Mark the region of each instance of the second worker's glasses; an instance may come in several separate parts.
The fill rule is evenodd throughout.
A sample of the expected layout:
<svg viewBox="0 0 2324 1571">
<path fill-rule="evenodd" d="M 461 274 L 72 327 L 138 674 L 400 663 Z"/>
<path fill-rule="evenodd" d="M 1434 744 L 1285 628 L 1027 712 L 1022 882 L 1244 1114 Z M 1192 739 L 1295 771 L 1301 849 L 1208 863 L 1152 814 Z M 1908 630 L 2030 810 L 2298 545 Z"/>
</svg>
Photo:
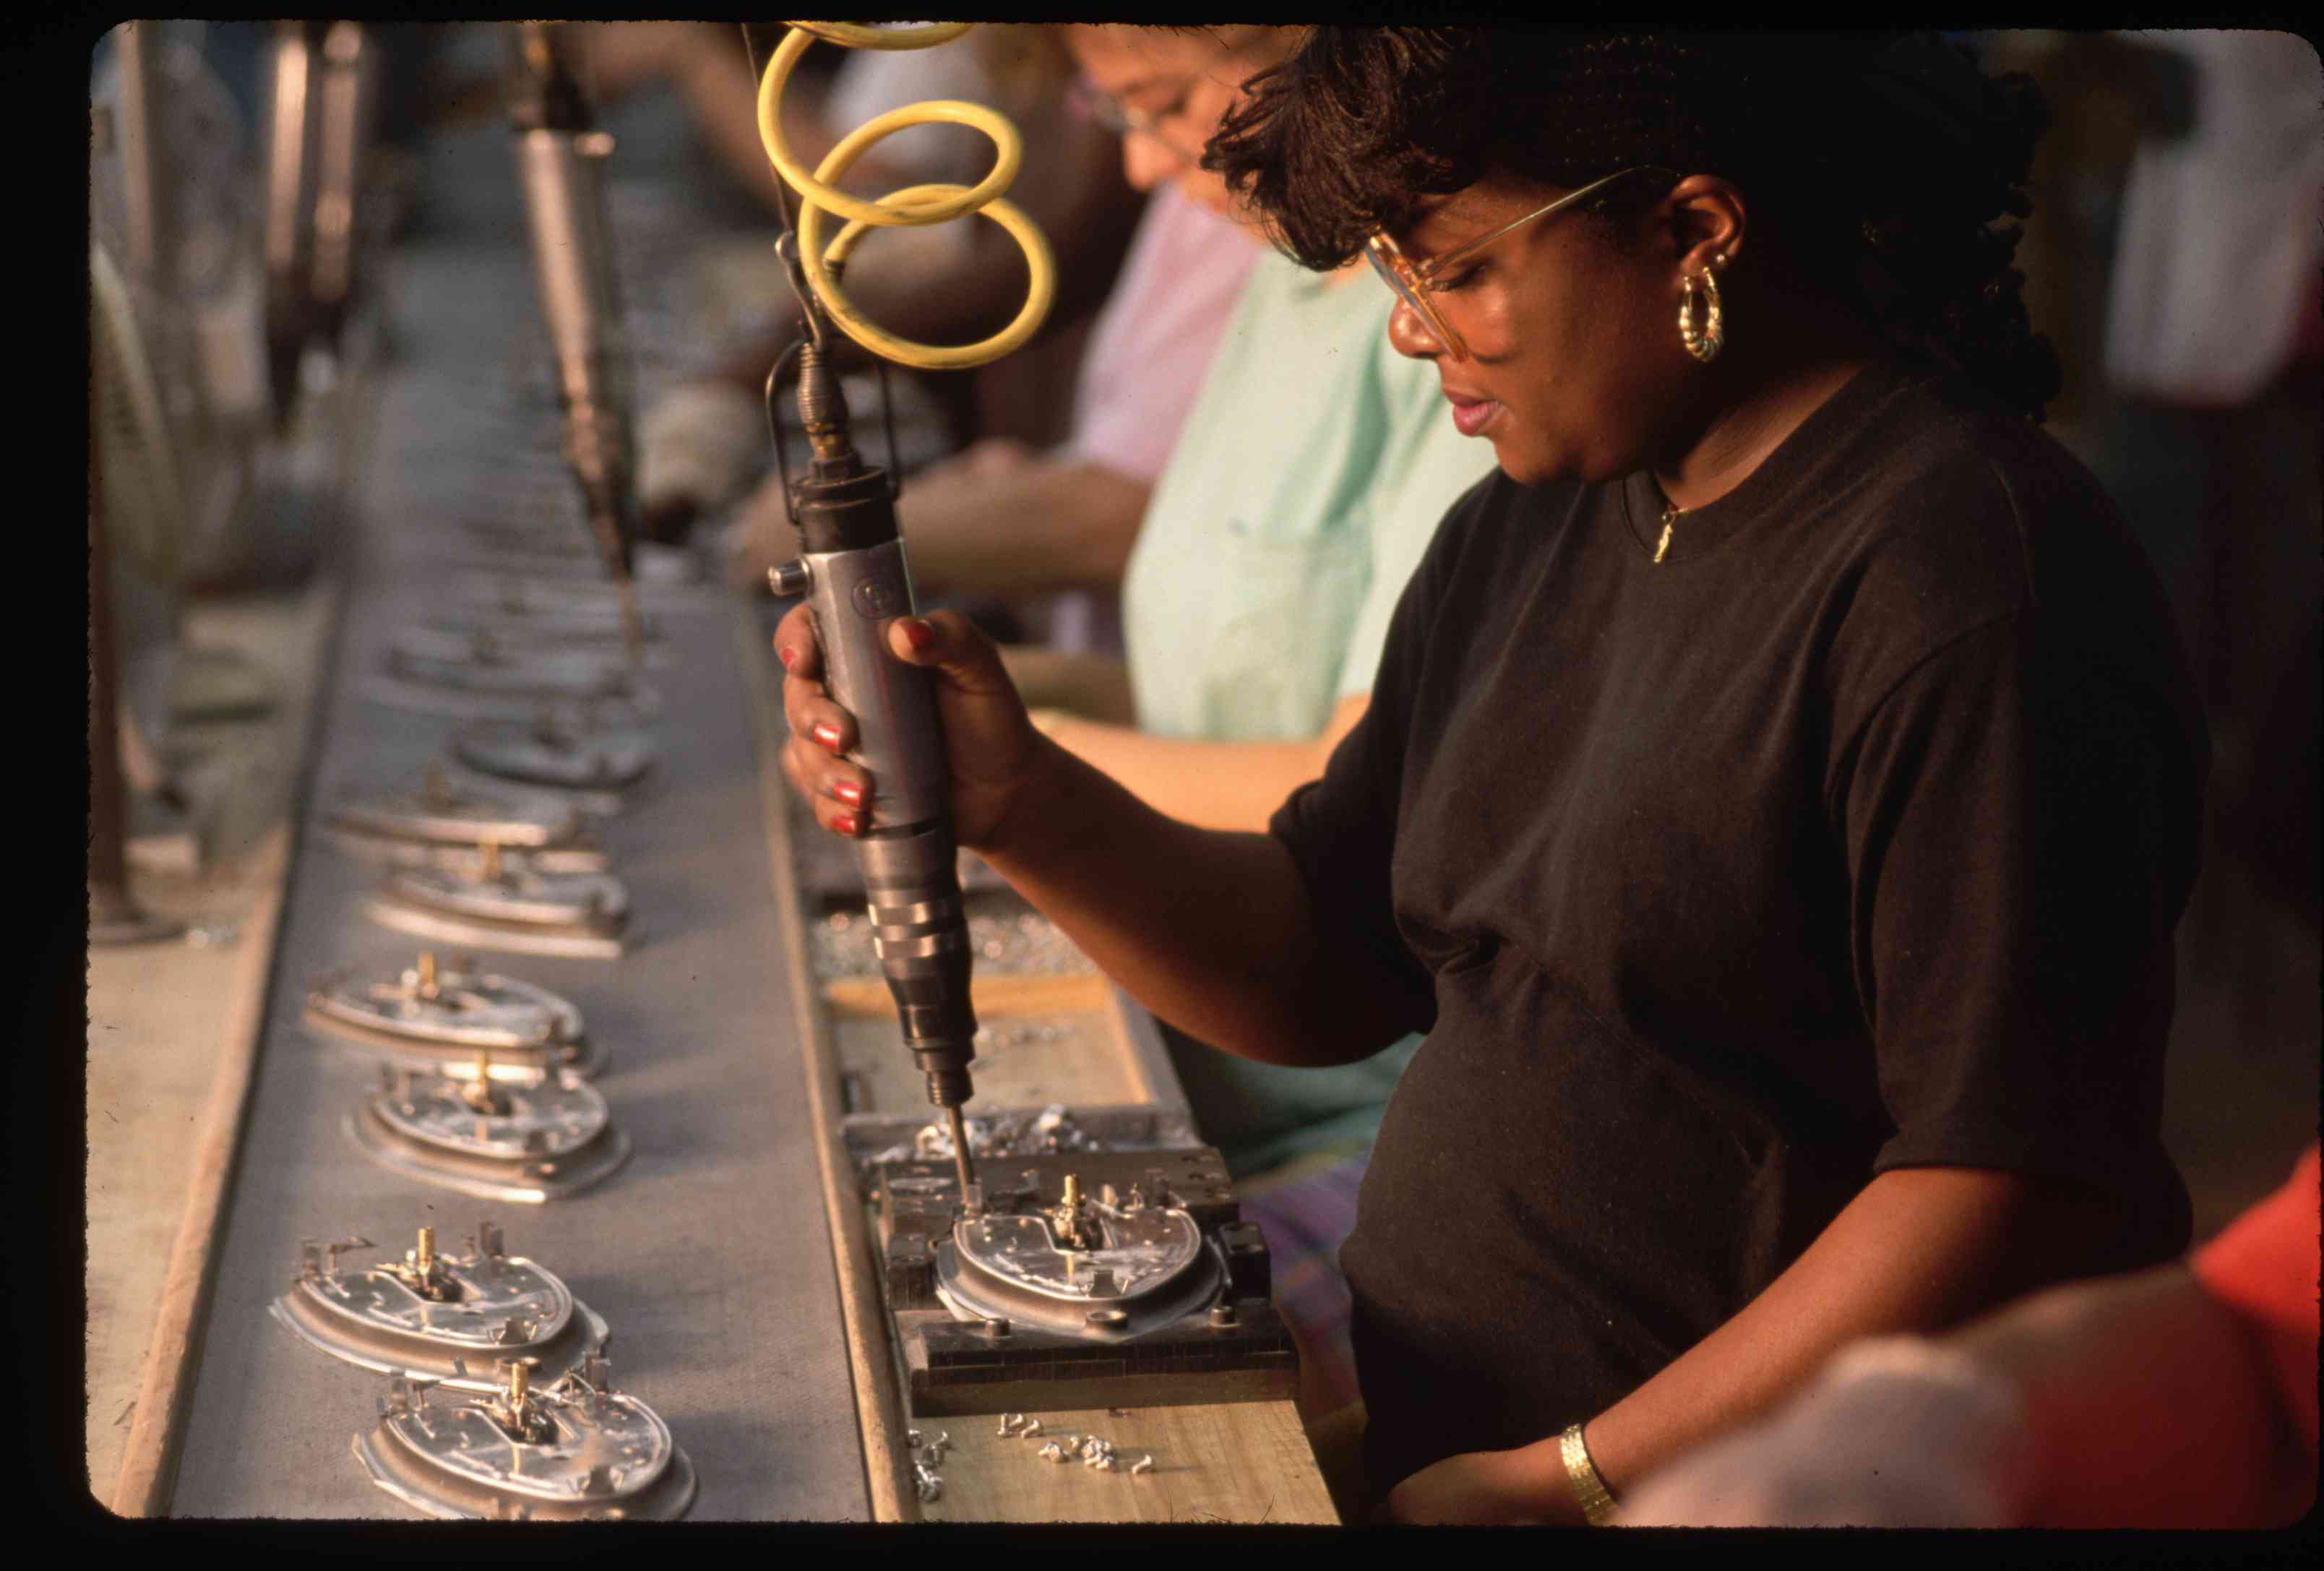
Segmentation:
<svg viewBox="0 0 2324 1571">
<path fill-rule="evenodd" d="M 1159 128 L 1157 118 L 1124 104 L 1085 79 L 1075 79 L 1067 88 L 1067 101 L 1081 113 L 1119 135 L 1141 134 L 1148 137 L 1187 163 L 1199 166 L 1202 155 Z"/>
</svg>

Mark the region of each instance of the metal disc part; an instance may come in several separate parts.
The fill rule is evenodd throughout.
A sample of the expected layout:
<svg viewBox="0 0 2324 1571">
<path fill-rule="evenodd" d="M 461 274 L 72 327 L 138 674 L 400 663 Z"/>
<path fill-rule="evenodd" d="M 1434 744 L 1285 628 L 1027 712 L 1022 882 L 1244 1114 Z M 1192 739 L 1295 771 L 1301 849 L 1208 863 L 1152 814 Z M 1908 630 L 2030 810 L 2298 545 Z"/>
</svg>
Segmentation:
<svg viewBox="0 0 2324 1571">
<path fill-rule="evenodd" d="M 461 762 L 478 772 L 532 786 L 596 791 L 618 790 L 637 781 L 651 766 L 656 753 L 650 739 L 642 733 L 565 731 L 554 726 L 474 726 L 455 738 L 455 751 Z"/>
<path fill-rule="evenodd" d="M 355 1454 L 377 1486 L 424 1513 L 436 1517 L 493 1520 L 677 1520 L 691 1506 L 696 1488 L 694 1468 L 657 1413 L 636 1399 L 613 1392 L 601 1358 L 544 1390 L 527 1392 L 515 1412 L 506 1397 L 471 1396 L 456 1402 L 430 1403 L 427 1385 L 398 1377 L 382 1403 L 379 1425 L 354 1438 Z"/>
<path fill-rule="evenodd" d="M 1173 1206 L 1112 1206 L 1093 1200 L 1082 1202 L 1082 1237 L 1063 1234 L 1057 1219 L 1044 1212 L 962 1216 L 935 1252 L 937 1293 L 957 1319 L 1002 1318 L 1028 1328 L 1097 1341 L 1120 1341 L 1174 1323 L 1202 1307 L 1219 1289 L 1224 1272 L 1192 1215 Z"/>
<path fill-rule="evenodd" d="M 633 697 L 567 698 L 463 689 L 378 673 L 364 679 L 357 689 L 362 697 L 387 707 L 466 720 L 528 723 L 544 719 L 561 725 L 633 727 L 641 724 L 658 707 L 659 695 L 651 695 L 652 705 Z"/>
<path fill-rule="evenodd" d="M 327 817 L 329 827 L 356 835 L 428 844 L 536 848 L 550 846 L 576 840 L 583 827 L 580 814 L 556 799 L 514 787 L 453 782 L 438 766 L 414 787 L 378 795 L 351 795 L 341 799 Z"/>
<path fill-rule="evenodd" d="M 554 1382 L 604 1348 L 610 1334 L 603 1318 L 576 1298 L 555 1274 L 530 1260 L 503 1253 L 499 1228 L 486 1221 L 461 1255 L 434 1257 L 425 1275 L 414 1267 L 412 1251 L 401 1261 L 341 1269 L 337 1256 L 351 1247 L 371 1247 L 359 1238 L 327 1246 L 303 1240 L 300 1268 L 289 1290 L 270 1304 L 269 1313 L 302 1340 L 343 1361 L 376 1372 L 436 1381 L 465 1391 L 498 1391 L 503 1383 L 499 1360 L 534 1358 L 543 1382 Z"/>
<path fill-rule="evenodd" d="M 522 1204 L 539 1204 L 569 1196 L 603 1181 L 627 1161 L 632 1147 L 626 1136 L 612 1126 L 604 1097 L 583 1080 L 549 1077 L 527 1086 L 389 1071 L 384 1081 L 346 1122 L 349 1137 L 378 1164 L 423 1182 L 482 1197 Z"/>
<path fill-rule="evenodd" d="M 613 698 L 641 699 L 647 689 L 640 684 L 623 659 L 613 652 L 582 649 L 516 652 L 494 642 L 487 652 L 449 657 L 416 652 L 400 642 L 389 652 L 388 670 L 408 679 L 475 692 L 550 699 Z"/>
<path fill-rule="evenodd" d="M 493 1079 L 523 1082 L 554 1073 L 588 1077 L 602 1069 L 606 1056 L 587 1040 L 578 1007 L 546 989 L 467 966 L 438 972 L 431 955 L 423 953 L 420 967 L 405 970 L 395 982 L 358 983 L 339 973 L 318 977 L 309 991 L 305 1022 L 347 1045 L 401 1067 L 474 1079 L 484 1066 Z"/>
<path fill-rule="evenodd" d="M 432 866 L 480 877 L 484 866 L 484 848 L 480 843 L 436 843 L 356 832 L 327 824 L 325 832 L 336 846 L 362 860 L 393 866 Z M 611 864 L 607 854 L 584 833 L 582 837 L 570 844 L 533 848 L 498 848 L 497 856 L 502 867 L 549 873 L 604 872 Z"/>
<path fill-rule="evenodd" d="M 374 919 L 394 929 L 447 943 L 526 953 L 612 958 L 622 954 L 630 911 L 627 891 L 619 880 L 607 873 L 554 874 L 502 870 L 473 878 L 440 868 L 425 866 L 396 869 L 366 908 Z"/>
</svg>

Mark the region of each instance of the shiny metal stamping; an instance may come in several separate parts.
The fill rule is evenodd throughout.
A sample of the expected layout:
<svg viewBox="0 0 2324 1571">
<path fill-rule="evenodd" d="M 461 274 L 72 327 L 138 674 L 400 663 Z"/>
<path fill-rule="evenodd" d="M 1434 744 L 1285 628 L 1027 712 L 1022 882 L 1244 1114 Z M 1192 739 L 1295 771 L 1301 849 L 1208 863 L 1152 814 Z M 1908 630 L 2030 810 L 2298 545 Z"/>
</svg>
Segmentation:
<svg viewBox="0 0 2324 1571">
<path fill-rule="evenodd" d="M 485 1076 L 466 1081 L 383 1068 L 383 1082 L 345 1122 L 346 1132 L 374 1161 L 407 1177 L 466 1194 L 519 1204 L 539 1204 L 572 1195 L 603 1181 L 625 1163 L 632 1149 L 627 1136 L 612 1125 L 604 1096 L 579 1077 L 543 1077 L 530 1085 L 505 1085 Z"/>
<path fill-rule="evenodd" d="M 268 1306 L 271 1316 L 312 1346 L 358 1367 L 480 1391 L 498 1391 L 495 1360 L 530 1356 L 551 1382 L 603 1350 L 609 1335 L 605 1321 L 576 1298 L 555 1273 L 528 1259 L 505 1253 L 500 1229 L 487 1220 L 457 1254 L 435 1253 L 431 1229 L 422 1229 L 423 1246 L 395 1259 L 360 1267 L 341 1264 L 341 1254 L 374 1247 L 366 1239 L 348 1238 L 328 1245 L 302 1240 L 300 1266 L 289 1290 Z"/>
<path fill-rule="evenodd" d="M 612 1390 L 609 1364 L 600 1356 L 543 1389 L 531 1387 L 512 1363 L 507 1391 L 450 1403 L 429 1403 L 428 1384 L 397 1376 L 374 1429 L 355 1437 L 354 1451 L 375 1485 L 431 1517 L 496 1520 L 676 1520 L 688 1510 L 696 1495 L 695 1469 L 658 1414 L 641 1401 Z"/>
</svg>

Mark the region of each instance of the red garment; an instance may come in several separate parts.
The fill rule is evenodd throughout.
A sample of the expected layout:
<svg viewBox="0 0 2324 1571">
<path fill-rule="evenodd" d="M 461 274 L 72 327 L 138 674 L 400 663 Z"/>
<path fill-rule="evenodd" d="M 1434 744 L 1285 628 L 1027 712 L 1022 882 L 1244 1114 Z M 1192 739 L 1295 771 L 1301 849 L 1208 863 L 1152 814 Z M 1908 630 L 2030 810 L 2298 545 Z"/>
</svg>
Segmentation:
<svg viewBox="0 0 2324 1571">
<path fill-rule="evenodd" d="M 2324 1231 L 2324 1184 L 2319 1183 L 2319 1144 L 2311 1144 L 2298 1162 L 2289 1182 L 2234 1220 L 2218 1236 L 2195 1252 L 2189 1262 L 2200 1283 L 2217 1299 L 2261 1328 L 2269 1348 L 2282 1405 L 2294 1416 L 2313 1460 L 2319 1447 L 2319 1231 Z"/>
</svg>

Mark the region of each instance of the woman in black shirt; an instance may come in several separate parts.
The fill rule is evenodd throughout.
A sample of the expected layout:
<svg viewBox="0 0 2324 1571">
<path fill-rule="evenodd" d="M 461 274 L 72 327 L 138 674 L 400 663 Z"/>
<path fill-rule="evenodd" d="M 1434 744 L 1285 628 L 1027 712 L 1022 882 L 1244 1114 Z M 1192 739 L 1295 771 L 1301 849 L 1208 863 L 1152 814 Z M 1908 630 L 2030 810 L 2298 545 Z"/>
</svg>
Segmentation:
<svg viewBox="0 0 2324 1571">
<path fill-rule="evenodd" d="M 940 672 L 958 832 L 1157 1014 L 1226 1049 L 1281 1065 L 1351 1062 L 1413 1030 L 1429 1033 L 1387 1114 L 1348 1246 L 1369 1487 L 1402 1520 L 1580 1522 L 1656 1465 L 1766 1408 L 1855 1335 L 1940 1327 L 2041 1282 L 2163 1260 L 2187 1242 L 2187 1199 L 2157 1135 L 2174 926 L 2192 875 L 2205 740 L 2153 578 L 2090 476 L 2034 426 L 2057 373 L 2018 305 L 2001 212 L 2019 212 L 2039 105 L 1934 41 L 1563 34 L 1530 30 L 1320 28 L 1212 145 L 1212 158 L 1311 267 L 1368 254 L 1398 293 L 1391 341 L 1437 365 L 1456 423 L 1492 442 L 1501 468 L 1455 505 L 1398 607 L 1367 718 L 1260 836 L 1209 833 L 1162 818 L 1033 733 L 989 648 L 954 617 L 899 620 L 890 648 Z M 811 625 L 797 612 L 778 630 L 792 737 L 785 765 L 826 826 L 853 833 L 866 790 L 846 717 L 821 693 Z"/>
</svg>

